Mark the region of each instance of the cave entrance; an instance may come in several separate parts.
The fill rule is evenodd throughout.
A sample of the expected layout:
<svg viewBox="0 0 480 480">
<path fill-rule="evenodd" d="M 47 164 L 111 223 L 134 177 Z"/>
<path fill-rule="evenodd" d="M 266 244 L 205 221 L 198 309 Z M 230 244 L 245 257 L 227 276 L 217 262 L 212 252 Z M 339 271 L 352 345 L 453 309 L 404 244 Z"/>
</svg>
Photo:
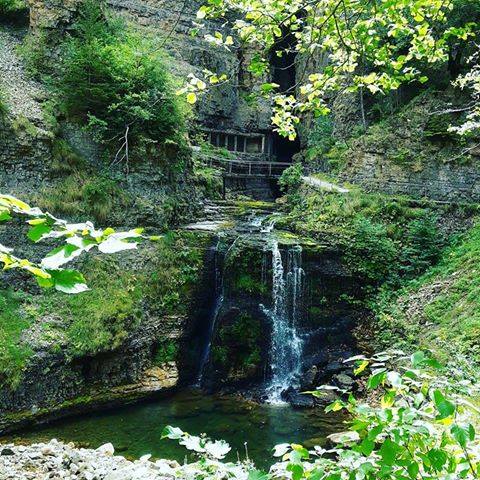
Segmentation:
<svg viewBox="0 0 480 480">
<path fill-rule="evenodd" d="M 272 76 L 272 81 L 280 86 L 279 89 L 281 93 L 287 93 L 295 91 L 296 79 L 296 57 L 297 53 L 293 47 L 294 43 L 294 38 L 292 34 L 287 34 L 277 41 L 271 53 L 270 61 Z M 272 153 L 278 162 L 287 162 L 291 163 L 294 155 L 300 151 L 300 141 L 298 137 L 293 141 L 279 135 L 278 133 L 274 132 L 272 138 Z"/>
</svg>

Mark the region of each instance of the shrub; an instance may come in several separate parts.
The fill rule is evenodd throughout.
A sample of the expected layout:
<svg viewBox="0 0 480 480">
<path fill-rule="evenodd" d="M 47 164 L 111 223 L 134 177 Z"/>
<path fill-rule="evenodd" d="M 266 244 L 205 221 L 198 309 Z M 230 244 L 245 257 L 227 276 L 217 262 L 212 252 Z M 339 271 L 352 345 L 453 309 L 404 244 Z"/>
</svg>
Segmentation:
<svg viewBox="0 0 480 480">
<path fill-rule="evenodd" d="M 28 16 L 28 8 L 27 4 L 25 0 L 0 0 L 0 15 L 9 20 L 22 21 Z"/>
<path fill-rule="evenodd" d="M 46 76 L 50 74 L 50 62 L 48 57 L 50 53 L 48 35 L 42 31 L 37 31 L 34 33 L 32 32 L 25 37 L 21 45 L 17 46 L 17 50 L 22 59 L 28 74 L 33 77 Z"/>
<path fill-rule="evenodd" d="M 437 262 L 440 256 L 442 248 L 445 244 L 445 239 L 437 227 L 438 220 L 435 215 L 430 214 L 413 221 L 408 224 L 404 241 L 404 246 L 399 257 L 402 264 L 401 270 L 407 277 L 411 278 L 424 272 L 432 265 Z"/>
<path fill-rule="evenodd" d="M 333 122 L 330 116 L 322 116 L 316 119 L 315 118 L 312 128 L 308 131 L 307 146 L 307 150 L 306 155 L 308 160 L 315 160 L 319 158 L 321 159 L 335 144 L 335 140 L 333 134 Z"/>
<path fill-rule="evenodd" d="M 353 226 L 354 231 L 352 237 L 351 242 L 345 253 L 345 258 L 352 269 L 357 273 L 372 281 L 382 281 L 386 279 L 391 271 L 395 269 L 396 257 L 396 246 L 392 239 L 388 237 L 387 231 L 384 225 L 374 223 L 367 218 L 359 217 L 355 222 Z"/>
<path fill-rule="evenodd" d="M 300 199 L 298 194 L 301 186 L 302 182 L 303 169 L 301 163 L 297 163 L 287 168 L 282 174 L 279 180 L 279 185 L 281 190 L 285 193 L 287 193 L 288 200 L 292 203 L 297 203 Z"/>
<path fill-rule="evenodd" d="M 78 21 L 74 24 L 72 34 L 64 46 L 62 72 L 58 85 L 61 95 L 63 108 L 69 117 L 80 120 L 102 142 L 113 150 L 127 152 L 127 148 L 152 147 L 158 142 L 168 139 L 180 140 L 185 129 L 184 115 L 173 90 L 172 81 L 166 70 L 164 56 L 155 43 L 128 28 L 122 21 L 109 15 L 101 2 L 87 0 L 80 9 Z"/>
</svg>

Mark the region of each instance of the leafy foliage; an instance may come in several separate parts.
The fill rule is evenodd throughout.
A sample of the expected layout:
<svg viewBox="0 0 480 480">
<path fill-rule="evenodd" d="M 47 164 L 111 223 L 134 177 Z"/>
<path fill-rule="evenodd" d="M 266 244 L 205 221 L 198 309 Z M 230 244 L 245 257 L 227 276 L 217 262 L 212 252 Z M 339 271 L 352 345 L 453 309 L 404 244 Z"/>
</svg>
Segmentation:
<svg viewBox="0 0 480 480">
<path fill-rule="evenodd" d="M 23 215 L 30 218 L 27 222 L 30 226 L 28 237 L 34 244 L 49 238 L 57 239 L 62 237 L 66 242 L 50 252 L 38 263 L 16 257 L 12 253 L 13 249 L 0 244 L 0 261 L 3 265 L 3 270 L 17 269 L 28 272 L 34 276 L 41 287 L 48 288 L 52 287 L 65 293 L 79 293 L 89 290 L 82 274 L 75 270 L 65 269 L 64 266 L 84 253 L 96 248 L 103 253 L 115 253 L 125 250 L 135 249 L 142 238 L 142 229 L 138 229 L 127 232 L 117 232 L 113 229 L 97 230 L 91 222 L 72 224 L 43 212 L 38 208 L 34 208 L 12 196 L 0 194 L 0 222 L 11 220 L 13 214 Z"/>
<path fill-rule="evenodd" d="M 259 368 L 261 360 L 261 352 L 260 348 L 262 332 L 260 318 L 254 318 L 247 313 L 241 313 L 237 318 L 231 319 L 228 323 L 218 326 L 213 343 L 212 350 L 212 358 L 214 368 L 222 371 L 222 378 L 231 378 L 231 374 L 237 378 L 239 378 Z"/>
<path fill-rule="evenodd" d="M 298 193 L 300 188 L 302 184 L 303 168 L 300 163 L 295 163 L 283 171 L 283 172 L 279 180 L 279 185 L 282 191 L 287 194 L 287 198 L 292 202 L 296 202 L 299 200 Z"/>
<path fill-rule="evenodd" d="M 401 343 L 422 348 L 435 346 L 436 355 L 447 361 L 475 363 L 480 362 L 480 346 L 478 341 L 480 329 L 480 284 L 476 265 L 480 260 L 480 229 L 478 225 L 457 239 L 453 245 L 443 251 L 439 262 L 419 278 L 409 281 L 401 291 L 393 292 L 388 288 L 383 288 L 373 304 L 377 318 L 379 334 L 376 339 L 383 344 Z"/>
<path fill-rule="evenodd" d="M 121 346 L 130 334 L 153 317 L 158 318 L 187 314 L 192 307 L 201 274 L 205 250 L 208 246 L 210 236 L 188 232 L 168 233 L 156 242 L 148 243 L 139 251 L 127 256 L 89 255 L 82 263 L 81 270 L 90 289 L 80 295 L 66 295 L 53 289 L 29 292 L 10 289 L 0 291 L 0 384 L 14 389 L 25 373 L 29 360 L 40 344 L 43 351 L 62 352 L 68 360 L 75 357 L 92 356 L 104 352 L 109 352 Z M 179 347 L 178 340 L 166 339 L 158 345 L 152 360 L 158 365 L 176 359 Z"/>
<path fill-rule="evenodd" d="M 309 450 L 301 445 L 284 443 L 276 446 L 273 453 L 277 460 L 268 473 L 258 471 L 250 461 L 231 463 L 221 461 L 230 450 L 227 444 L 204 437 L 192 436 L 174 427 L 166 427 L 162 437 L 178 441 L 188 449 L 197 453 L 199 461 L 174 468 L 170 466 L 168 472 L 176 478 L 235 478 L 241 480 L 287 478 L 291 479 L 346 480 L 358 479 L 373 480 L 409 480 L 422 479 L 451 480 L 455 478 L 474 479 L 480 475 L 480 445 L 473 420 L 479 412 L 465 397 L 477 391 L 473 383 L 467 380 L 454 382 L 447 380 L 439 364 L 423 352 L 417 352 L 409 357 L 399 350 L 377 354 L 369 358 L 361 356 L 346 360 L 356 363 L 356 375 L 363 375 L 371 366 L 372 370 L 367 381 L 367 387 L 377 397 L 375 402 L 359 401 L 348 393 L 327 407 L 326 412 L 347 411 L 350 415 L 349 430 L 331 435 L 329 439 L 335 446 L 327 450 L 319 446 Z M 310 394 L 321 396 L 325 393 L 322 388 Z"/>
<path fill-rule="evenodd" d="M 198 11 L 198 18 L 220 18 L 228 20 L 242 42 L 252 46 L 257 53 L 252 56 L 249 71 L 260 77 L 265 77 L 272 52 L 281 57 L 293 52 L 300 58 L 328 56 L 328 64 L 301 81 L 295 93 L 278 92 L 278 85 L 264 84 L 263 91 L 274 100 L 276 107 L 272 121 L 280 134 L 293 139 L 296 135 L 296 126 L 305 111 L 312 111 L 317 115 L 329 113 L 328 98 L 334 93 L 346 90 L 350 92 L 361 91 L 384 94 L 397 89 L 403 84 L 416 81 L 423 83 L 428 81 L 427 70 L 433 65 L 446 63 L 451 52 L 468 42 L 477 26 L 467 18 L 459 16 L 460 22 L 449 24 L 447 20 L 452 9 L 465 9 L 465 4 L 476 4 L 474 0 L 445 2 L 438 0 L 379 2 L 344 0 L 316 0 L 312 2 L 303 0 L 210 0 Z M 209 33 L 204 37 L 225 48 L 230 48 L 228 40 L 220 33 L 213 36 Z"/>
<path fill-rule="evenodd" d="M 128 28 L 123 21 L 108 14 L 102 2 L 88 0 L 80 7 L 79 18 L 73 27 L 72 34 L 64 45 L 62 71 L 58 86 L 61 93 L 62 106 L 70 117 L 80 119 L 95 136 L 118 153 L 116 160 L 128 158 L 130 148 L 139 155 L 144 152 L 154 155 L 157 143 L 168 139 L 180 141 L 185 130 L 184 113 L 173 92 L 172 80 L 167 72 L 164 57 L 159 47 L 152 41 Z"/>
<path fill-rule="evenodd" d="M 0 0 L 0 15 L 10 20 L 16 20 L 20 17 L 25 16 L 28 11 L 28 7 L 26 1 L 27 0 Z"/>
</svg>

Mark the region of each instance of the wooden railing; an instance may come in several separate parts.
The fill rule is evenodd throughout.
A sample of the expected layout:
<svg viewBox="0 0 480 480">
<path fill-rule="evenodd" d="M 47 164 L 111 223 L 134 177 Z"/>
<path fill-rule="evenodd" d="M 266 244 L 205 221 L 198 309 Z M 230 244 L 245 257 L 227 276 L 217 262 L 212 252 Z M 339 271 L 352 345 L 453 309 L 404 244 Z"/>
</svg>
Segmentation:
<svg viewBox="0 0 480 480">
<path fill-rule="evenodd" d="M 277 177 L 281 176 L 284 170 L 292 164 L 285 162 L 274 162 L 255 160 L 242 160 L 225 158 L 216 156 L 214 157 L 203 158 L 204 163 L 211 167 L 220 167 L 224 170 L 224 174 L 228 176 Z"/>
</svg>

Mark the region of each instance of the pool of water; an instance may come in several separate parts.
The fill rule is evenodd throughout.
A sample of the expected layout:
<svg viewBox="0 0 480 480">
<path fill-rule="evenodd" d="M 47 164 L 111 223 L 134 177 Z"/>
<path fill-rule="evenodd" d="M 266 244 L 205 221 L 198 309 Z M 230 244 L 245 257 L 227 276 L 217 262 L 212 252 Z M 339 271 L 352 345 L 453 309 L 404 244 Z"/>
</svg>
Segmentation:
<svg viewBox="0 0 480 480">
<path fill-rule="evenodd" d="M 342 421 L 337 417 L 325 414 L 320 410 L 295 410 L 285 405 L 259 405 L 231 396 L 206 395 L 196 391 L 183 391 L 169 398 L 103 412 L 84 415 L 60 421 L 6 438 L 1 441 L 31 442 L 46 441 L 55 438 L 67 442 L 73 441 L 81 446 L 94 448 L 111 441 L 117 451 L 128 458 L 137 458 L 150 452 L 155 458 L 166 458 L 184 461 L 187 451 L 172 440 L 161 440 L 162 429 L 167 425 L 177 426 L 190 433 L 197 435 L 204 433 L 214 439 L 224 439 L 233 447 L 227 459 L 245 458 L 247 447 L 249 456 L 260 468 L 267 468 L 272 463 L 271 450 L 277 443 L 290 442 L 301 443 L 308 447 L 324 444 L 327 435 L 342 429 Z"/>
</svg>

